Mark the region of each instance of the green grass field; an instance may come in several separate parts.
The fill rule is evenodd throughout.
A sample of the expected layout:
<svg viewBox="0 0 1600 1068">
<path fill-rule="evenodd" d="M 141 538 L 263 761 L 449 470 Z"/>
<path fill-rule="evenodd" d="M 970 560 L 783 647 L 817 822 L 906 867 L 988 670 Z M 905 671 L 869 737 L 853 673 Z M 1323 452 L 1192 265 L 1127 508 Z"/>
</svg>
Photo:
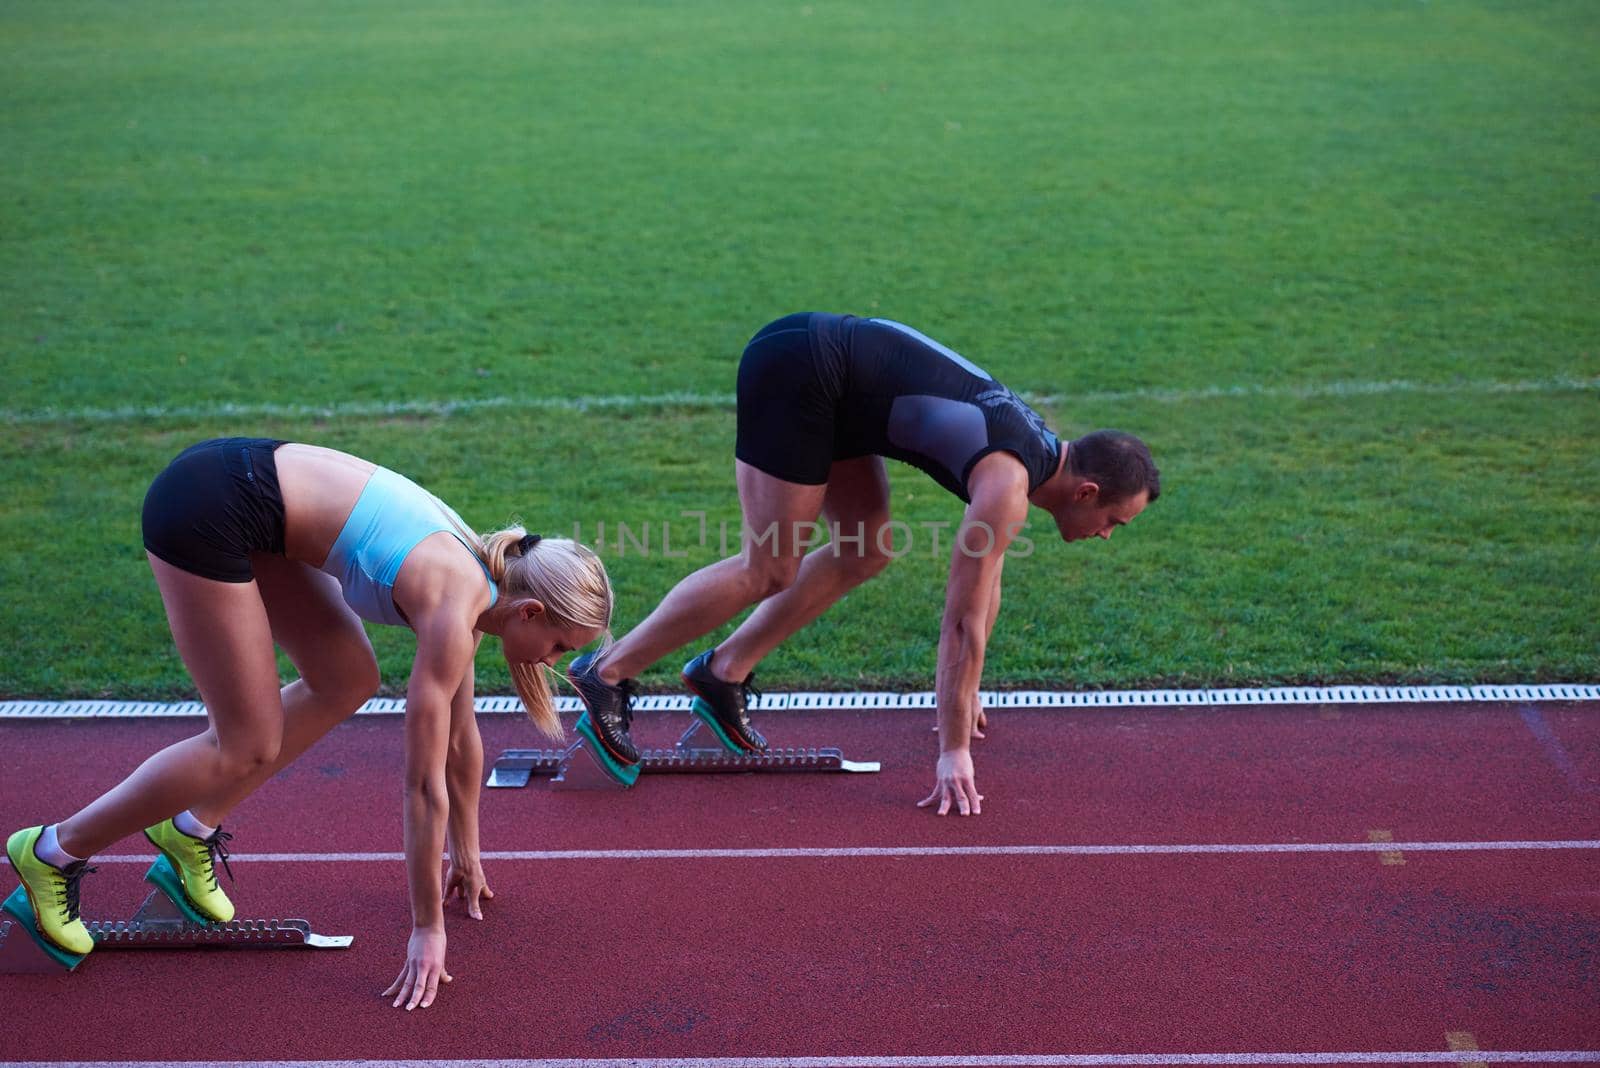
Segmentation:
<svg viewBox="0 0 1600 1068">
<path fill-rule="evenodd" d="M 1041 515 L 1033 555 L 1011 562 L 986 684 L 1079 687 L 1375 680 L 1600 680 L 1600 65 L 1600 10 L 1589 0 L 1265 0 L 847 4 L 821 0 L 780 4 L 0 3 L 0 342 L 4 355 L 0 696 L 173 696 L 188 693 L 139 544 L 143 488 L 174 452 L 206 435 L 258 432 L 341 446 L 419 478 L 483 528 L 517 515 L 545 531 L 594 533 L 602 520 L 624 630 L 716 546 L 663 557 L 659 526 L 692 537 L 691 509 L 732 521 L 733 371 L 743 341 L 771 317 L 812 308 L 892 316 L 920 327 L 1036 398 L 1063 435 L 1113 425 L 1145 435 L 1164 471 L 1164 497 L 1110 544 L 1052 545 Z M 923 544 L 763 665 L 764 686 L 931 688 L 944 564 Z M 896 514 L 912 524 L 959 518 L 959 503 L 914 470 L 894 470 Z M 409 635 L 376 629 L 388 689 L 404 687 Z M 614 542 L 616 523 L 657 531 L 650 556 Z M 484 650 L 480 690 L 510 691 L 497 651 Z M 671 686 L 674 660 L 644 681 Z"/>
</svg>

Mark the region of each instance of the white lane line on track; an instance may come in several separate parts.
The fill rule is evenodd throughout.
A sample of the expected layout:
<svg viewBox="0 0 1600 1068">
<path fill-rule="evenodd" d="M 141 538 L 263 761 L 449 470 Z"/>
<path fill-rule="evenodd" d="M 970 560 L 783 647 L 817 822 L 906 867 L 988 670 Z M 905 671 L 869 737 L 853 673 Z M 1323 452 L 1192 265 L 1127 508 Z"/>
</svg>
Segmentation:
<svg viewBox="0 0 1600 1068">
<path fill-rule="evenodd" d="M 1539 1063 L 1600 1063 L 1600 1050 L 1471 1051 L 1381 1051 L 1294 1053 L 1260 1052 L 1161 1054 L 1047 1054 L 1015 1055 L 779 1057 L 502 1059 L 415 1060 L 362 1060 L 205 1062 L 213 1068 L 450 1068 L 992 1068 L 1066 1068 L 1080 1066 L 1380 1064 Z M 201 1062 L 155 1061 L 56 1061 L 48 1062 L 0 1062 L 0 1068 L 193 1068 Z"/>
<path fill-rule="evenodd" d="M 327 405 L 223 402 L 210 405 L 95 407 L 0 410 L 0 418 L 14 424 L 127 422 L 141 420 L 241 418 L 350 418 L 419 415 L 443 416 L 492 410 L 577 412 L 658 409 L 732 410 L 735 405 L 734 394 L 679 391 L 656 394 L 622 394 L 579 397 L 497 397 L 402 401 L 353 401 Z M 1025 401 L 1043 407 L 1070 404 L 1088 405 L 1137 401 L 1176 403 L 1244 398 L 1285 399 L 1343 398 L 1403 394 L 1437 395 L 1572 392 L 1600 390 L 1600 377 L 1564 375 L 1541 379 L 1519 380 L 1469 380 L 1438 383 L 1403 380 L 1345 381 L 1277 386 L 1254 384 L 1186 389 L 1147 388 L 1121 391 L 1104 391 L 1066 396 L 1023 392 Z"/>
<path fill-rule="evenodd" d="M 1165 844 L 822 847 L 698 849 L 689 848 L 514 851 L 484 851 L 481 859 L 508 861 L 869 858 L 993 856 L 1059 856 L 1366 853 L 1390 851 L 1451 852 L 1600 850 L 1600 840 L 1534 840 L 1526 841 L 1484 841 Z M 402 862 L 403 852 L 352 852 L 348 853 L 280 853 L 230 854 L 230 862 L 305 863 Z M 98 855 L 93 863 L 151 863 L 155 855 Z"/>
</svg>

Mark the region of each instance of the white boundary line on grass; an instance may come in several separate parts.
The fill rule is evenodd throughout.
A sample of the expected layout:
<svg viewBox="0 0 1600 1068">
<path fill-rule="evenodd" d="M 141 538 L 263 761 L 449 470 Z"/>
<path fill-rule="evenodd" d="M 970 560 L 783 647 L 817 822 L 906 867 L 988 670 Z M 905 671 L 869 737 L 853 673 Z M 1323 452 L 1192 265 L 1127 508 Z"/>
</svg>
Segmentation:
<svg viewBox="0 0 1600 1068">
<path fill-rule="evenodd" d="M 1555 851 L 1600 851 L 1600 840 L 1531 840 L 1527 841 L 1464 841 L 1284 843 L 918 846 L 609 849 L 510 851 L 485 851 L 481 859 L 501 861 L 684 860 L 753 860 L 847 858 L 851 859 L 1015 856 L 1104 856 L 1270 854 L 1329 854 L 1411 852 Z M 402 852 L 350 852 L 342 853 L 280 853 L 230 854 L 230 862 L 291 863 L 400 863 L 406 858 Z M 146 864 L 155 861 L 155 855 L 123 854 L 95 856 L 95 864 Z"/>
<path fill-rule="evenodd" d="M 53 408 L 0 411 L 0 418 L 11 424 L 82 423 L 110 423 L 142 420 L 248 418 L 347 418 L 409 416 L 438 416 L 494 410 L 576 412 L 657 409 L 731 410 L 735 405 L 734 394 L 680 391 L 655 394 L 624 394 L 575 397 L 496 397 L 401 401 L 348 401 L 329 404 L 223 403 L 204 405 Z M 1098 391 L 1066 396 L 1023 393 L 1024 400 L 1040 406 L 1084 405 L 1141 401 L 1176 403 L 1242 398 L 1289 399 L 1339 398 L 1401 394 L 1442 395 L 1600 391 L 1600 376 L 1562 375 L 1548 378 L 1510 381 L 1492 380 L 1462 380 L 1438 383 L 1403 380 L 1349 381 L 1276 386 L 1255 384 L 1187 389 L 1148 388 L 1120 391 Z"/>
<path fill-rule="evenodd" d="M 0 1068 L 195 1068 L 202 1062 L 214 1068 L 474 1068 L 1075 1068 L 1081 1066 L 1392 1064 L 1530 1063 L 1600 1063 L 1600 1050 L 1464 1051 L 1459 1051 L 1272 1052 L 1107 1054 L 979 1054 L 944 1056 L 840 1056 L 660 1058 L 579 1058 L 415 1060 L 319 1060 L 227 1062 L 147 1061 L 0 1062 Z"/>
<path fill-rule="evenodd" d="M 981 691 L 984 707 L 997 710 L 1022 708 L 1268 706 L 1317 704 L 1488 703 L 1600 700 L 1600 685 L 1572 683 L 1457 686 L 1353 686 L 1097 691 Z M 167 718 L 205 715 L 199 701 L 169 702 L 97 700 L 42 701 L 0 701 L 0 719 L 121 718 Z M 759 711 L 932 710 L 938 706 L 934 692 L 765 693 L 758 704 Z M 688 712 L 692 695 L 646 695 L 635 702 L 637 712 Z M 478 713 L 519 713 L 522 707 L 516 696 L 481 696 L 474 702 Z M 358 714 L 395 715 L 405 712 L 402 698 L 376 698 L 364 703 Z M 557 711 L 575 714 L 583 709 L 578 697 L 556 697 Z"/>
</svg>

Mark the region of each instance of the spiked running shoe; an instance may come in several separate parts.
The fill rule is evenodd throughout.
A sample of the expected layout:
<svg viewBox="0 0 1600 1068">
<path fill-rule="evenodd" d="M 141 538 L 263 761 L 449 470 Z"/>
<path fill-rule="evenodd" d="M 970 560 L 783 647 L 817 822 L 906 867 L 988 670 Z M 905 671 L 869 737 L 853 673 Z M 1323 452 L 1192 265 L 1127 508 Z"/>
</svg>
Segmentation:
<svg viewBox="0 0 1600 1068">
<path fill-rule="evenodd" d="M 17 831 L 8 837 L 6 848 L 8 860 L 17 873 L 33 913 L 36 929 L 47 942 L 65 952 L 79 957 L 94 949 L 94 941 L 79 914 L 80 883 L 83 876 L 97 870 L 80 861 L 59 869 L 39 858 L 33 848 L 45 828 L 41 825 Z"/>
<path fill-rule="evenodd" d="M 609 757 L 624 767 L 631 767 L 640 763 L 640 754 L 630 735 L 633 702 L 638 690 L 635 680 L 625 679 L 616 685 L 607 684 L 600 679 L 597 668 L 598 653 L 589 653 L 575 658 L 569 665 L 568 679 L 579 695 L 589 714 L 590 725 Z"/>
<path fill-rule="evenodd" d="M 710 649 L 686 664 L 682 673 L 683 682 L 697 695 L 692 707 L 693 713 L 712 730 L 726 749 L 734 753 L 761 752 L 768 748 L 768 742 L 752 725 L 748 717 L 748 711 L 752 698 L 760 698 L 761 692 L 753 685 L 753 673 L 738 684 L 726 682 L 713 675 L 711 664 L 715 649 Z"/>
<path fill-rule="evenodd" d="M 177 875 L 189 904 L 208 921 L 222 923 L 232 920 L 235 914 L 234 906 L 219 886 L 215 872 L 215 861 L 220 859 L 231 880 L 226 842 L 233 837 L 218 828 L 210 837 L 202 839 L 188 835 L 176 828 L 172 820 L 168 819 L 144 830 L 145 837 L 165 856 Z"/>
</svg>

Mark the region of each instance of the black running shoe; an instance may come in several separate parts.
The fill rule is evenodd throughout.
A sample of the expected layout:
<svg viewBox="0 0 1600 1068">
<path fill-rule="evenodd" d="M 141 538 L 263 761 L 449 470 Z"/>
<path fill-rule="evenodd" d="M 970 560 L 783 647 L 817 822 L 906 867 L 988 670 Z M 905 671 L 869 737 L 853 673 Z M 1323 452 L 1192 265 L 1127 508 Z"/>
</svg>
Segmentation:
<svg viewBox="0 0 1600 1068">
<path fill-rule="evenodd" d="M 596 733 L 610 754 L 620 763 L 631 766 L 640 762 L 640 754 L 629 734 L 632 717 L 632 704 L 637 692 L 637 683 L 631 679 L 625 679 L 615 686 L 602 682 L 596 670 L 598 653 L 588 653 L 575 658 L 569 665 L 568 680 L 577 691 L 587 710 Z"/>
<path fill-rule="evenodd" d="M 715 649 L 708 650 L 685 665 L 682 675 L 684 682 L 697 696 L 693 706 L 694 714 L 715 732 L 725 748 L 734 753 L 766 751 L 768 742 L 750 723 L 747 712 L 753 697 L 759 699 L 761 693 L 753 684 L 753 673 L 740 683 L 724 682 L 712 673 L 711 664 Z"/>
</svg>

